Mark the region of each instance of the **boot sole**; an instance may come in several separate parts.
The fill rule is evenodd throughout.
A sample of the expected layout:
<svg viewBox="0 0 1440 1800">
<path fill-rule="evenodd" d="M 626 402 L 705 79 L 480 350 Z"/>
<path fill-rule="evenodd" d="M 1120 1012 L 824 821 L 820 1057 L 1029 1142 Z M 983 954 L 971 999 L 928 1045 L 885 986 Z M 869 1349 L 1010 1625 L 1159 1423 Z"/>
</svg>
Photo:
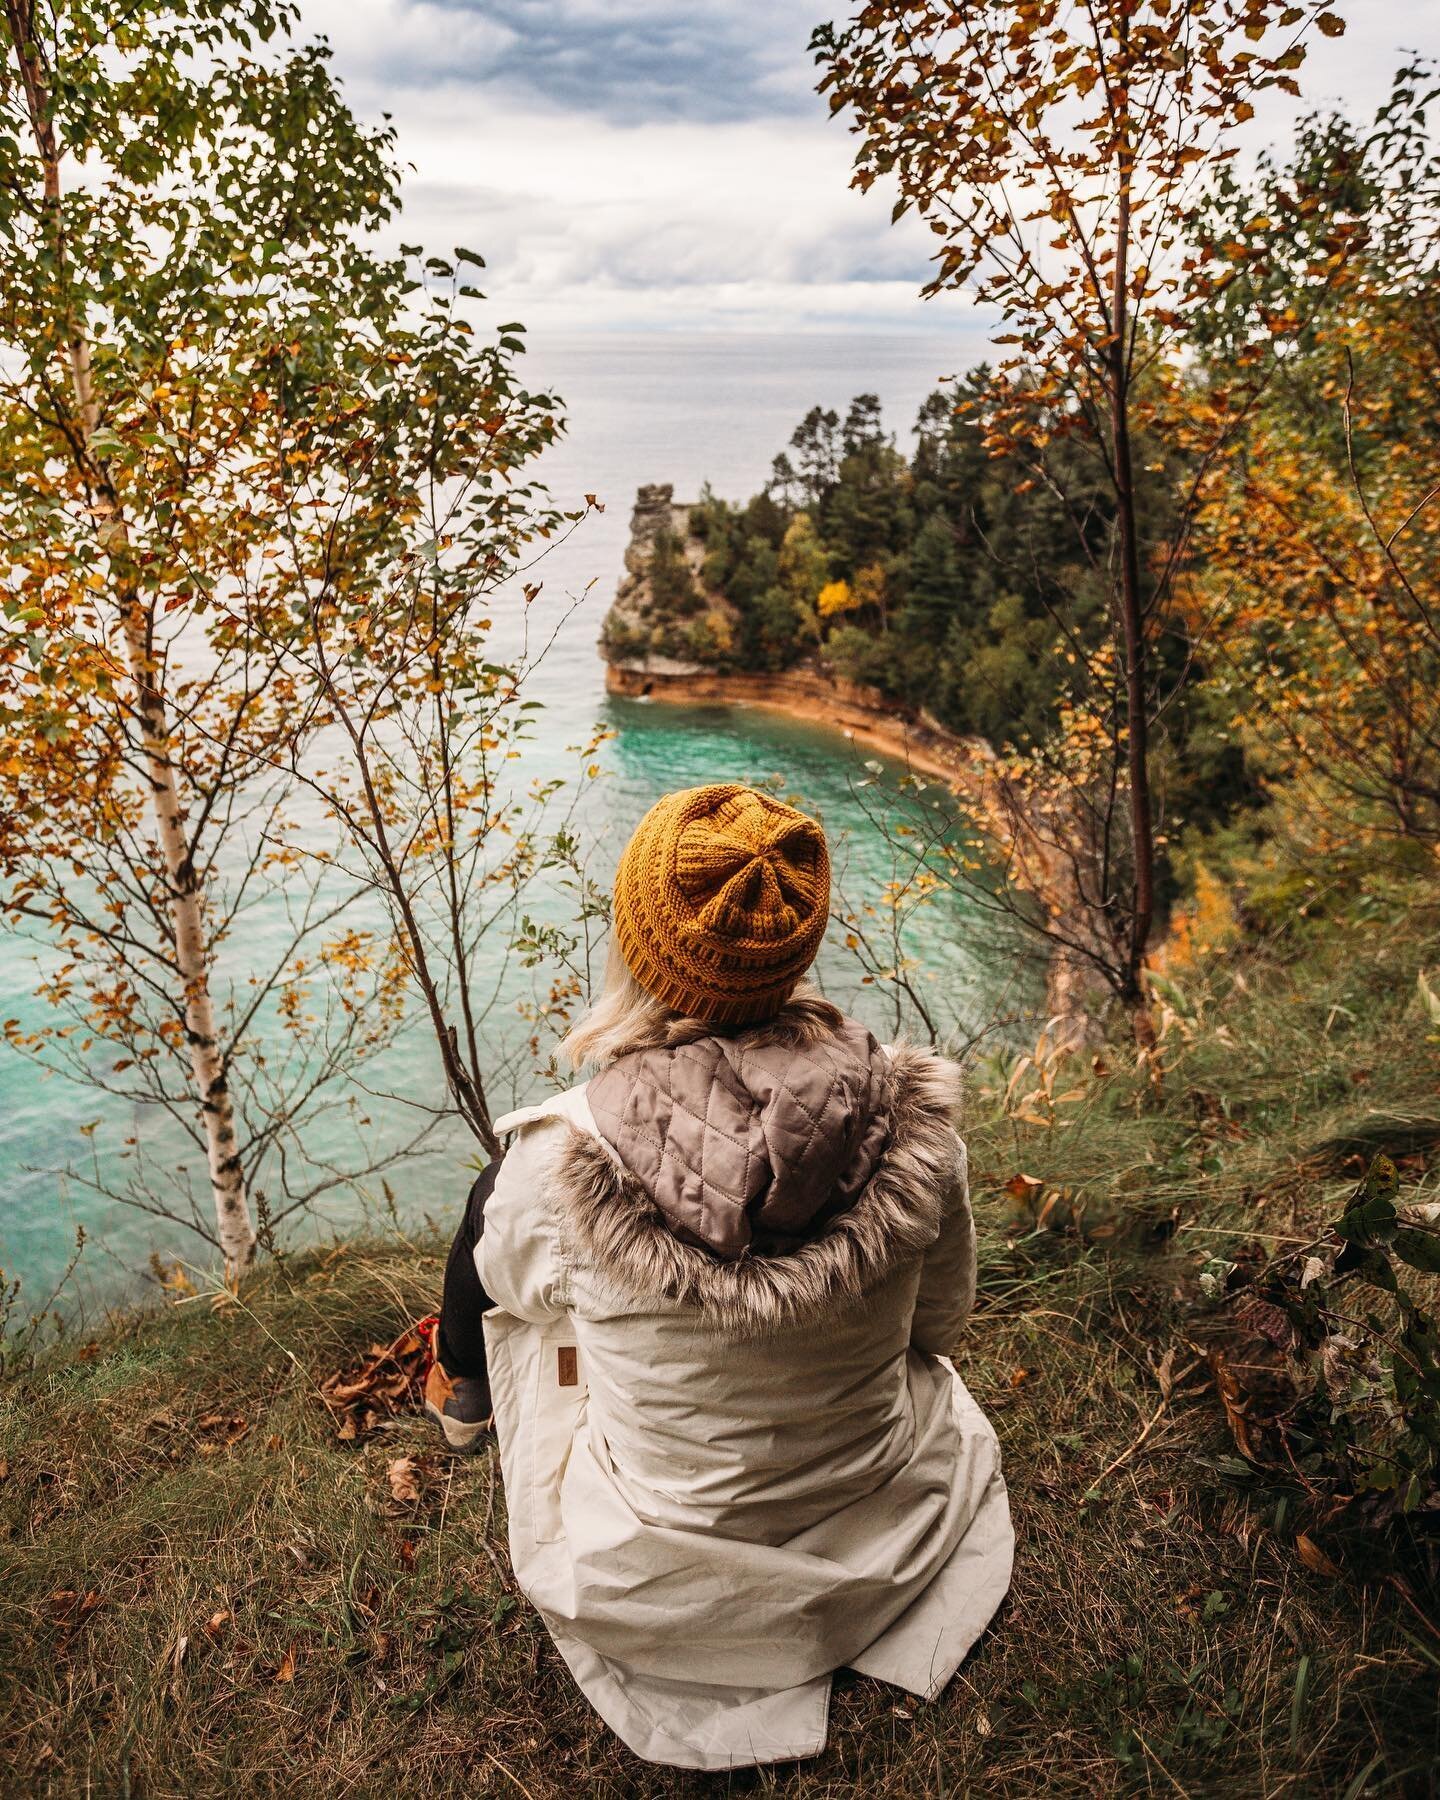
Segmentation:
<svg viewBox="0 0 1440 1800">
<path fill-rule="evenodd" d="M 458 1454 L 473 1454 L 491 1430 L 491 1420 L 474 1423 L 467 1423 L 448 1416 L 427 1399 L 423 1403 L 423 1410 L 439 1427 L 449 1447 Z"/>
</svg>

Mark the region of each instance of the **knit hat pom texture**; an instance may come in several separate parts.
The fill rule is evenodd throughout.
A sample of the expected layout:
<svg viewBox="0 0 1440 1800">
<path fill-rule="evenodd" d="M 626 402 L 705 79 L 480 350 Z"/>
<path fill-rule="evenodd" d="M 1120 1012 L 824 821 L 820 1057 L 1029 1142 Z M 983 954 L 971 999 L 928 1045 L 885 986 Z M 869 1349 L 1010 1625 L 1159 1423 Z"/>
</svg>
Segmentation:
<svg viewBox="0 0 1440 1800">
<path fill-rule="evenodd" d="M 766 1018 L 782 1005 L 814 959 L 823 936 L 829 912 L 830 864 L 823 830 L 812 818 L 773 798 L 739 784 L 716 784 L 667 795 L 646 813 L 622 855 L 614 886 L 613 923 L 623 958 L 642 988 L 680 1014 L 716 1023 L 744 1023 Z"/>
</svg>

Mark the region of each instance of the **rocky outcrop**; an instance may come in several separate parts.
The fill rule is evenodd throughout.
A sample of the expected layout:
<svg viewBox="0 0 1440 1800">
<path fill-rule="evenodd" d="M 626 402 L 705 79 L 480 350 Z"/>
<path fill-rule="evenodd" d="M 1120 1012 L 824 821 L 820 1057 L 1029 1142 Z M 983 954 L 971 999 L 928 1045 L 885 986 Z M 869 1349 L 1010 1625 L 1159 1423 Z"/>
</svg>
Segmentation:
<svg viewBox="0 0 1440 1800">
<path fill-rule="evenodd" d="M 725 597 L 708 588 L 704 578 L 705 544 L 692 527 L 692 506 L 675 503 L 671 485 L 642 486 L 637 493 L 621 581 L 603 627 L 601 648 L 607 664 L 607 688 L 612 693 L 682 703 L 710 702 L 764 707 L 841 731 L 854 741 L 908 763 L 918 773 L 968 787 L 982 781 L 995 755 L 982 739 L 960 737 L 923 713 L 908 713 L 879 691 L 838 677 L 814 656 L 777 675 L 739 671 L 707 645 L 696 655 L 692 639 L 697 622 L 712 631 L 718 620 L 727 632 L 739 615 Z"/>
<path fill-rule="evenodd" d="M 735 610 L 722 596 L 707 587 L 704 577 L 705 546 L 691 528 L 692 505 L 675 503 L 671 484 L 640 486 L 632 514 L 630 539 L 625 552 L 623 576 L 602 628 L 601 648 L 610 669 L 660 676 L 684 676 L 714 665 L 732 638 Z"/>
</svg>

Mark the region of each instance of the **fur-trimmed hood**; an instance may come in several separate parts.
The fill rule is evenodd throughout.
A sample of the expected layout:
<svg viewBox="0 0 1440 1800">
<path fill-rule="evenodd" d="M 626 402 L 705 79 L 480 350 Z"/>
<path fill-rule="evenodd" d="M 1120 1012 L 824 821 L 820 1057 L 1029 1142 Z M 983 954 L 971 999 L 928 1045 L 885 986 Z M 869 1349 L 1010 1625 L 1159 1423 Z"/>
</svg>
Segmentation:
<svg viewBox="0 0 1440 1800">
<path fill-rule="evenodd" d="M 573 1129 L 558 1169 L 561 1204 L 575 1249 L 630 1299 L 691 1306 L 714 1324 L 743 1336 L 816 1320 L 861 1302 L 936 1241 L 945 1209 L 963 1179 L 955 1125 L 961 1092 L 958 1067 L 926 1049 L 903 1044 L 885 1052 L 864 1029 L 822 1001 L 799 1001 L 762 1026 L 723 1036 L 685 1021 L 657 1044 L 635 1049 L 592 1080 L 586 1092 L 599 1136 Z"/>
</svg>

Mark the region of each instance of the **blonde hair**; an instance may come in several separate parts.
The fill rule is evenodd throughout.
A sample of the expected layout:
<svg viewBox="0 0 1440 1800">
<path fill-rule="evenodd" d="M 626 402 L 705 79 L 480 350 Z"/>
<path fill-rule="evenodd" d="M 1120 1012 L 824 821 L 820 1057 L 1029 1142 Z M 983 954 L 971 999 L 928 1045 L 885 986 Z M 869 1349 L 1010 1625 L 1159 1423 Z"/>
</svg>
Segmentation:
<svg viewBox="0 0 1440 1800">
<path fill-rule="evenodd" d="M 557 1058 L 577 1071 L 584 1067 L 600 1070 L 633 1051 L 667 1043 L 677 1043 L 737 1029 L 692 1019 L 655 998 L 640 985 L 624 960 L 614 934 L 608 948 L 603 986 L 600 996 L 556 1047 Z M 804 1043 L 838 1027 L 843 1015 L 807 981 L 802 979 L 777 1007 L 774 1021 L 758 1021 L 739 1029 L 750 1032 L 783 1025 L 786 1035 Z"/>
<path fill-rule="evenodd" d="M 663 1040 L 675 1013 L 641 987 L 625 962 L 614 934 L 609 941 L 602 993 L 556 1047 L 557 1057 L 576 1071 L 585 1066 L 603 1068 L 628 1051 Z"/>
</svg>

